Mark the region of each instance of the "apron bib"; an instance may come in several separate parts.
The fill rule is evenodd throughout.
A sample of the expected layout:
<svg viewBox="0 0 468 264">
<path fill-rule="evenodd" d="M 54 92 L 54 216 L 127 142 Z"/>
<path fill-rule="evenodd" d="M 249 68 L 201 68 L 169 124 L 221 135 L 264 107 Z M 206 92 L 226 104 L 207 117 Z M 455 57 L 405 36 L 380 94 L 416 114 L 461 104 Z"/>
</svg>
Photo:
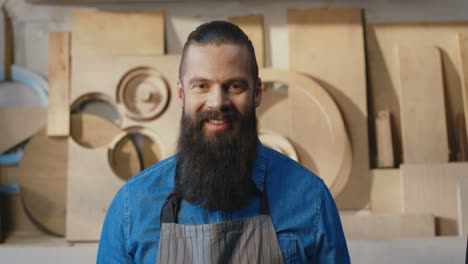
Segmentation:
<svg viewBox="0 0 468 264">
<path fill-rule="evenodd" d="M 245 264 L 249 263 L 282 264 L 284 263 L 283 257 L 269 211 L 266 190 L 264 190 L 261 204 L 261 215 L 257 216 L 233 221 L 210 224 L 198 225 L 182 225 L 177 223 L 177 216 L 179 209 L 180 199 L 171 193 L 168 197 L 161 212 L 161 230 L 158 254 L 156 264 L 215 264 L 222 263 Z"/>
</svg>

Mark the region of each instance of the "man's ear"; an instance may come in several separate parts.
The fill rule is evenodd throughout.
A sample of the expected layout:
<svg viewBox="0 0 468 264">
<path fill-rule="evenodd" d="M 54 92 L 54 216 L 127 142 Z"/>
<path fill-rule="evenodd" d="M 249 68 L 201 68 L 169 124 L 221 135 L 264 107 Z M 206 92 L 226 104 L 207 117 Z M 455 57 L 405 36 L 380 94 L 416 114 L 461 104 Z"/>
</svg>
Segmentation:
<svg viewBox="0 0 468 264">
<path fill-rule="evenodd" d="M 257 82 L 254 88 L 254 101 L 255 107 L 258 107 L 260 104 L 262 100 L 262 83 L 260 78 L 258 78 Z"/>
<path fill-rule="evenodd" d="M 182 108 L 183 104 L 184 98 L 184 93 L 182 84 L 180 80 L 177 82 L 178 92 L 179 104 Z"/>
</svg>

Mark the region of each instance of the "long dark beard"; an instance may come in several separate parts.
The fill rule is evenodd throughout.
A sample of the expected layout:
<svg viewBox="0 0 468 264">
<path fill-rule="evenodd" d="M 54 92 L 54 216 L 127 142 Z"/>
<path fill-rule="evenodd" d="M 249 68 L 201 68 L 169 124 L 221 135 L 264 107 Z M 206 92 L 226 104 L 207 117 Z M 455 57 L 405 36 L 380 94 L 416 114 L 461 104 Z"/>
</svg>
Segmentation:
<svg viewBox="0 0 468 264">
<path fill-rule="evenodd" d="M 209 210 L 233 211 L 249 205 L 249 199 L 256 189 L 251 176 L 251 171 L 257 152 L 257 122 L 254 106 L 244 116 L 233 107 L 219 111 L 206 111 L 198 114 L 194 119 L 185 114 L 185 108 L 182 116 L 178 147 L 177 164 L 175 182 L 175 193 L 185 200 Z M 207 120 L 221 116 L 232 124 L 224 131 L 215 131 L 210 135 L 206 135 L 203 129 Z"/>
</svg>

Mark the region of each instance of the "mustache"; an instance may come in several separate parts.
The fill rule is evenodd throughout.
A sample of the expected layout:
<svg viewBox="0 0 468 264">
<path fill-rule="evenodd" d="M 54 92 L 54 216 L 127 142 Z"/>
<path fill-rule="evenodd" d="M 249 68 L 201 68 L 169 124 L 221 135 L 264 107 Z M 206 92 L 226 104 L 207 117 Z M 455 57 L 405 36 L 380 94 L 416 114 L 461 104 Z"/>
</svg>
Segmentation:
<svg viewBox="0 0 468 264">
<path fill-rule="evenodd" d="M 206 121 L 208 121 L 211 119 L 222 119 L 226 121 L 226 122 L 235 123 L 240 122 L 241 118 L 242 120 L 242 115 L 238 110 L 233 107 L 228 107 L 230 108 L 223 109 L 219 111 L 220 110 L 208 110 L 201 112 L 196 115 L 196 121 L 195 119 L 196 124 L 201 125 Z"/>
</svg>

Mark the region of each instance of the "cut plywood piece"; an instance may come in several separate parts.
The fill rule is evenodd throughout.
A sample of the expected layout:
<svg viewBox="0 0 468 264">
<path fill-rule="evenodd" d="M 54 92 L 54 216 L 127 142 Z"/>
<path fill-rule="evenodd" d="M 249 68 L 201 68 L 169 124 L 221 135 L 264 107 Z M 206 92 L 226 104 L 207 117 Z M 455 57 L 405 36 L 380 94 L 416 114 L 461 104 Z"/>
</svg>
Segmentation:
<svg viewBox="0 0 468 264">
<path fill-rule="evenodd" d="M 370 176 L 368 146 L 366 77 L 362 9 L 293 9 L 288 11 L 289 49 L 290 69 L 295 71 L 302 72 L 310 76 L 325 88 L 331 95 L 339 107 L 343 115 L 347 129 L 350 135 L 353 156 L 352 169 L 350 180 L 340 196 L 336 198 L 338 207 L 342 209 L 360 209 L 368 206 L 370 191 Z"/>
<path fill-rule="evenodd" d="M 78 11 L 73 14 L 72 29 L 72 56 L 115 55 L 161 55 L 165 53 L 164 38 L 164 14 L 160 11 L 147 11 L 143 12 L 131 11 Z"/>
<path fill-rule="evenodd" d="M 444 88 L 441 59 L 439 50 L 435 47 L 425 46 L 398 46 L 398 65 L 400 81 L 401 99 L 402 127 L 402 131 L 404 163 L 408 164 L 427 163 L 441 163 L 449 161 L 449 152 L 447 132 L 447 126 L 444 96 Z"/>
<path fill-rule="evenodd" d="M 247 16 L 230 17 L 229 21 L 239 26 L 246 34 L 252 42 L 257 60 L 258 67 L 263 68 L 265 63 L 264 40 L 264 30 L 263 15 L 249 15 Z"/>
<path fill-rule="evenodd" d="M 264 101 L 257 110 L 257 114 L 261 131 L 265 130 L 274 132 L 278 135 L 284 137 L 290 141 L 297 152 L 300 163 L 321 177 L 334 196 L 338 196 L 349 179 L 352 159 L 349 140 L 342 117 L 337 105 L 325 89 L 312 79 L 302 74 L 293 71 L 265 68 L 260 70 L 260 77 L 264 83 L 282 83 L 288 85 L 288 92 L 286 98 L 277 98 L 281 96 L 269 90 L 263 94 Z M 312 137 L 310 131 L 315 131 Z"/>
<path fill-rule="evenodd" d="M 432 214 L 436 217 L 437 225 L 437 235 L 458 235 L 458 210 L 457 187 L 461 180 L 468 175 L 468 162 L 456 162 L 458 163 L 434 164 L 404 164 L 400 167 L 401 173 L 403 212 L 410 214 Z"/>
<path fill-rule="evenodd" d="M 402 197 L 401 186 L 400 169 L 372 169 L 372 174 L 371 203 L 371 208 L 372 212 L 377 213 L 387 213 L 402 214 Z"/>
<path fill-rule="evenodd" d="M 340 213 L 340 217 L 344 232 L 347 239 L 387 239 L 398 238 L 421 237 L 435 237 L 435 221 L 434 216 L 427 214 L 361 214 Z"/>
<path fill-rule="evenodd" d="M 377 116 L 375 123 L 376 129 L 377 156 L 377 167 L 382 168 L 389 168 L 394 167 L 394 157 L 393 144 L 391 124 L 391 117 L 389 111 L 380 111 Z"/>
<path fill-rule="evenodd" d="M 456 115 L 463 111 L 463 104 L 461 84 L 461 67 L 459 51 L 459 42 L 456 37 L 459 32 L 468 32 L 468 23 L 409 23 L 387 24 L 366 24 L 366 44 L 368 68 L 368 89 L 371 103 L 369 107 L 369 118 L 375 119 L 379 111 L 388 110 L 392 113 L 392 122 L 394 136 L 395 158 L 397 164 L 401 163 L 402 156 L 401 118 L 400 107 L 401 101 L 397 63 L 398 58 L 395 54 L 397 45 L 420 46 L 431 46 L 440 48 L 443 68 L 445 99 L 447 103 L 446 107 L 449 145 L 453 153 L 459 152 L 456 140 Z M 371 133 L 371 140 L 374 134 Z"/>
<path fill-rule="evenodd" d="M 461 72 L 460 76 L 462 85 L 462 93 L 465 117 L 468 113 L 468 32 L 464 32 L 466 33 L 462 33 L 458 34 L 459 48 L 461 71 Z M 468 132 L 468 122 L 465 122 L 466 127 Z M 467 136 L 467 141 L 468 139 L 468 134 Z"/>
<path fill-rule="evenodd" d="M 115 106 L 119 114 L 120 122 L 120 133 L 132 133 L 141 128 L 143 136 L 148 136 L 154 144 L 151 148 L 156 154 L 148 154 L 146 149 L 142 149 L 143 165 L 148 166 L 145 159 L 155 162 L 168 157 L 175 153 L 181 110 L 177 96 L 178 67 L 180 62 L 180 56 L 176 55 L 159 56 L 77 56 L 72 59 L 72 86 L 70 98 L 73 106 L 80 101 L 96 96 L 109 102 Z M 78 144 L 72 137 L 69 141 L 69 148 L 67 232 L 66 236 L 68 241 L 98 241 L 101 233 L 101 229 L 109 204 L 128 176 L 119 177 L 115 170 L 121 166 L 111 166 L 110 159 L 111 147 L 114 141 L 119 138 L 120 134 L 113 137 L 112 141 L 96 148 L 86 148 Z M 156 88 L 155 93 L 162 89 L 167 89 L 167 101 L 161 111 L 148 118 L 147 114 L 151 113 L 151 107 L 147 108 L 145 104 L 137 110 L 127 106 L 120 96 L 128 94 L 137 94 L 146 87 Z M 130 164 L 127 171 L 133 172 L 136 167 Z M 111 157 L 119 160 L 122 156 L 117 155 Z M 128 153 L 125 149 L 122 153 Z"/>
<path fill-rule="evenodd" d="M 65 235 L 66 197 L 67 166 L 68 162 L 68 147 L 67 138 L 57 137 L 48 137 L 46 132 L 47 128 L 44 127 L 40 132 L 33 136 L 26 146 L 24 151 L 24 155 L 20 163 L 20 178 L 21 195 L 25 209 L 33 220 L 46 230 L 56 235 Z"/>
<path fill-rule="evenodd" d="M 49 97 L 47 127 L 47 134 L 50 136 L 68 136 L 70 128 L 70 105 L 69 101 L 70 79 L 70 32 L 51 32 L 49 35 L 49 66 L 48 73 L 49 89 L 48 91 Z"/>
<path fill-rule="evenodd" d="M 458 186 L 457 192 L 458 198 L 458 216 L 459 214 L 458 223 L 458 235 L 461 236 L 467 236 L 468 234 L 468 177 L 464 177 L 460 182 Z"/>
<path fill-rule="evenodd" d="M 22 142 L 35 134 L 45 125 L 47 116 L 47 109 L 42 107 L 0 107 L 0 154 Z"/>
</svg>

